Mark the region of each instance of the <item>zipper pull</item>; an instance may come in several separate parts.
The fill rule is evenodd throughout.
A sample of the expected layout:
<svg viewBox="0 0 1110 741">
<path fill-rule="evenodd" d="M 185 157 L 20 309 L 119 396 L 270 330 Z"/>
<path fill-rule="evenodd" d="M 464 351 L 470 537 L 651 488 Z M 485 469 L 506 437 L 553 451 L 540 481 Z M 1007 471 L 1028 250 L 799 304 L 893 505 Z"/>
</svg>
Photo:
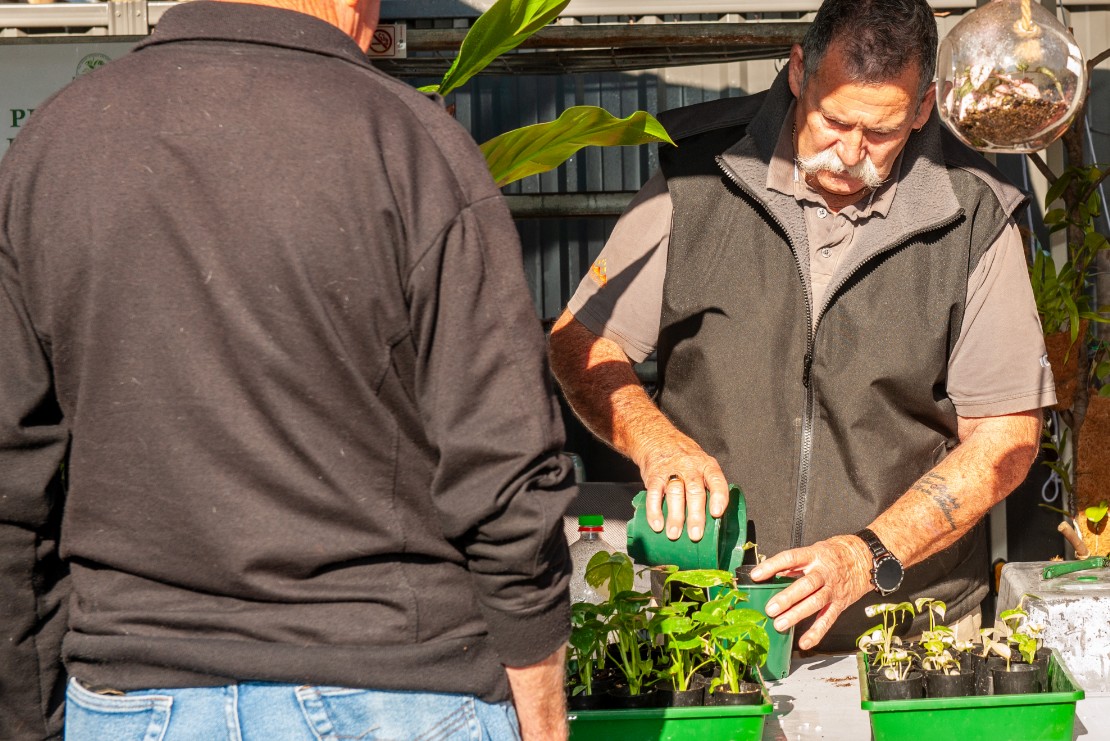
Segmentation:
<svg viewBox="0 0 1110 741">
<path fill-rule="evenodd" d="M 813 357 L 811 353 L 807 353 L 804 358 L 803 377 L 803 386 L 808 389 L 810 385 L 811 366 L 812 366 Z"/>
</svg>

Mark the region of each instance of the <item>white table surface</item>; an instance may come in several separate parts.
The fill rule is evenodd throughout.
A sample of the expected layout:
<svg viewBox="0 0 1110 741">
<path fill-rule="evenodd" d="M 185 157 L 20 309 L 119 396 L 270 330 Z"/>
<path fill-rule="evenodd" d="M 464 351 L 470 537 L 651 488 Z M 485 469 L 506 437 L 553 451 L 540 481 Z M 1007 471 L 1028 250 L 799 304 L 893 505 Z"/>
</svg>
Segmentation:
<svg viewBox="0 0 1110 741">
<path fill-rule="evenodd" d="M 865 741 L 870 738 L 870 722 L 868 714 L 861 706 L 855 655 L 816 655 L 802 659 L 795 656 L 790 673 L 785 679 L 768 683 L 768 690 L 774 702 L 774 712 L 764 723 L 763 741 L 802 741 L 824 739 L 839 741 Z M 1077 703 L 1073 740 L 1106 741 L 1110 722 L 1110 693 L 1086 693 L 1085 699 Z"/>
</svg>

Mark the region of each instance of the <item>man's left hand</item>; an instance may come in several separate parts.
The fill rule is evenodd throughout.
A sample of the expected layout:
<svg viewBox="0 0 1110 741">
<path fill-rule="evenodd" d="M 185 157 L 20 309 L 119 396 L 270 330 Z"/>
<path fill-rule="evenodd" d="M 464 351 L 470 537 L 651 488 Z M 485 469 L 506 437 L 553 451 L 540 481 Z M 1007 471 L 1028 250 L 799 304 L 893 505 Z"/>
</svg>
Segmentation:
<svg viewBox="0 0 1110 741">
<path fill-rule="evenodd" d="M 750 574 L 754 581 L 763 581 L 776 575 L 797 577 L 796 581 L 768 602 L 766 609 L 777 630 L 784 631 L 811 615 L 817 616 L 812 625 L 798 641 L 798 648 L 808 650 L 816 646 L 843 611 L 871 590 L 870 576 L 872 554 L 860 538 L 845 535 L 833 537 L 810 546 L 781 552 L 757 565 Z"/>
</svg>

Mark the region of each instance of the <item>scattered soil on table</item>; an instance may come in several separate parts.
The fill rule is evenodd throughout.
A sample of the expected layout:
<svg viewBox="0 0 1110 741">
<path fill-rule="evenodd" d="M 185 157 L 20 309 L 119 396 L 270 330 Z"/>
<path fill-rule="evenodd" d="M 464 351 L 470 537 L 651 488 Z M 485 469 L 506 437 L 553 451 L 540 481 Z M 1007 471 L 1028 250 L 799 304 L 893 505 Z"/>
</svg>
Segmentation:
<svg viewBox="0 0 1110 741">
<path fill-rule="evenodd" d="M 824 681 L 837 687 L 850 687 L 855 684 L 856 676 L 851 676 L 840 677 L 824 678 Z"/>
</svg>

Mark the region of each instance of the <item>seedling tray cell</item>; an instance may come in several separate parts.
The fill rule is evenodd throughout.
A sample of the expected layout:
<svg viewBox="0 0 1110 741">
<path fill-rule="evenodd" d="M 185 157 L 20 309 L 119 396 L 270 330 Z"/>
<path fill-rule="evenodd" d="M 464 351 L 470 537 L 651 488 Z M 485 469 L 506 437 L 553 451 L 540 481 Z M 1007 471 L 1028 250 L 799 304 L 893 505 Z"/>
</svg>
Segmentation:
<svg viewBox="0 0 1110 741">
<path fill-rule="evenodd" d="M 933 737 L 942 730 L 943 737 L 965 741 L 1072 741 L 1076 703 L 1084 698 L 1084 693 L 1062 662 L 1058 651 L 1054 649 L 1047 670 L 1049 691 L 1035 694 L 981 696 L 884 701 L 871 700 L 866 679 L 867 657 L 863 653 L 857 656 L 862 708 L 869 713 L 874 741 L 897 741 Z"/>
</svg>

